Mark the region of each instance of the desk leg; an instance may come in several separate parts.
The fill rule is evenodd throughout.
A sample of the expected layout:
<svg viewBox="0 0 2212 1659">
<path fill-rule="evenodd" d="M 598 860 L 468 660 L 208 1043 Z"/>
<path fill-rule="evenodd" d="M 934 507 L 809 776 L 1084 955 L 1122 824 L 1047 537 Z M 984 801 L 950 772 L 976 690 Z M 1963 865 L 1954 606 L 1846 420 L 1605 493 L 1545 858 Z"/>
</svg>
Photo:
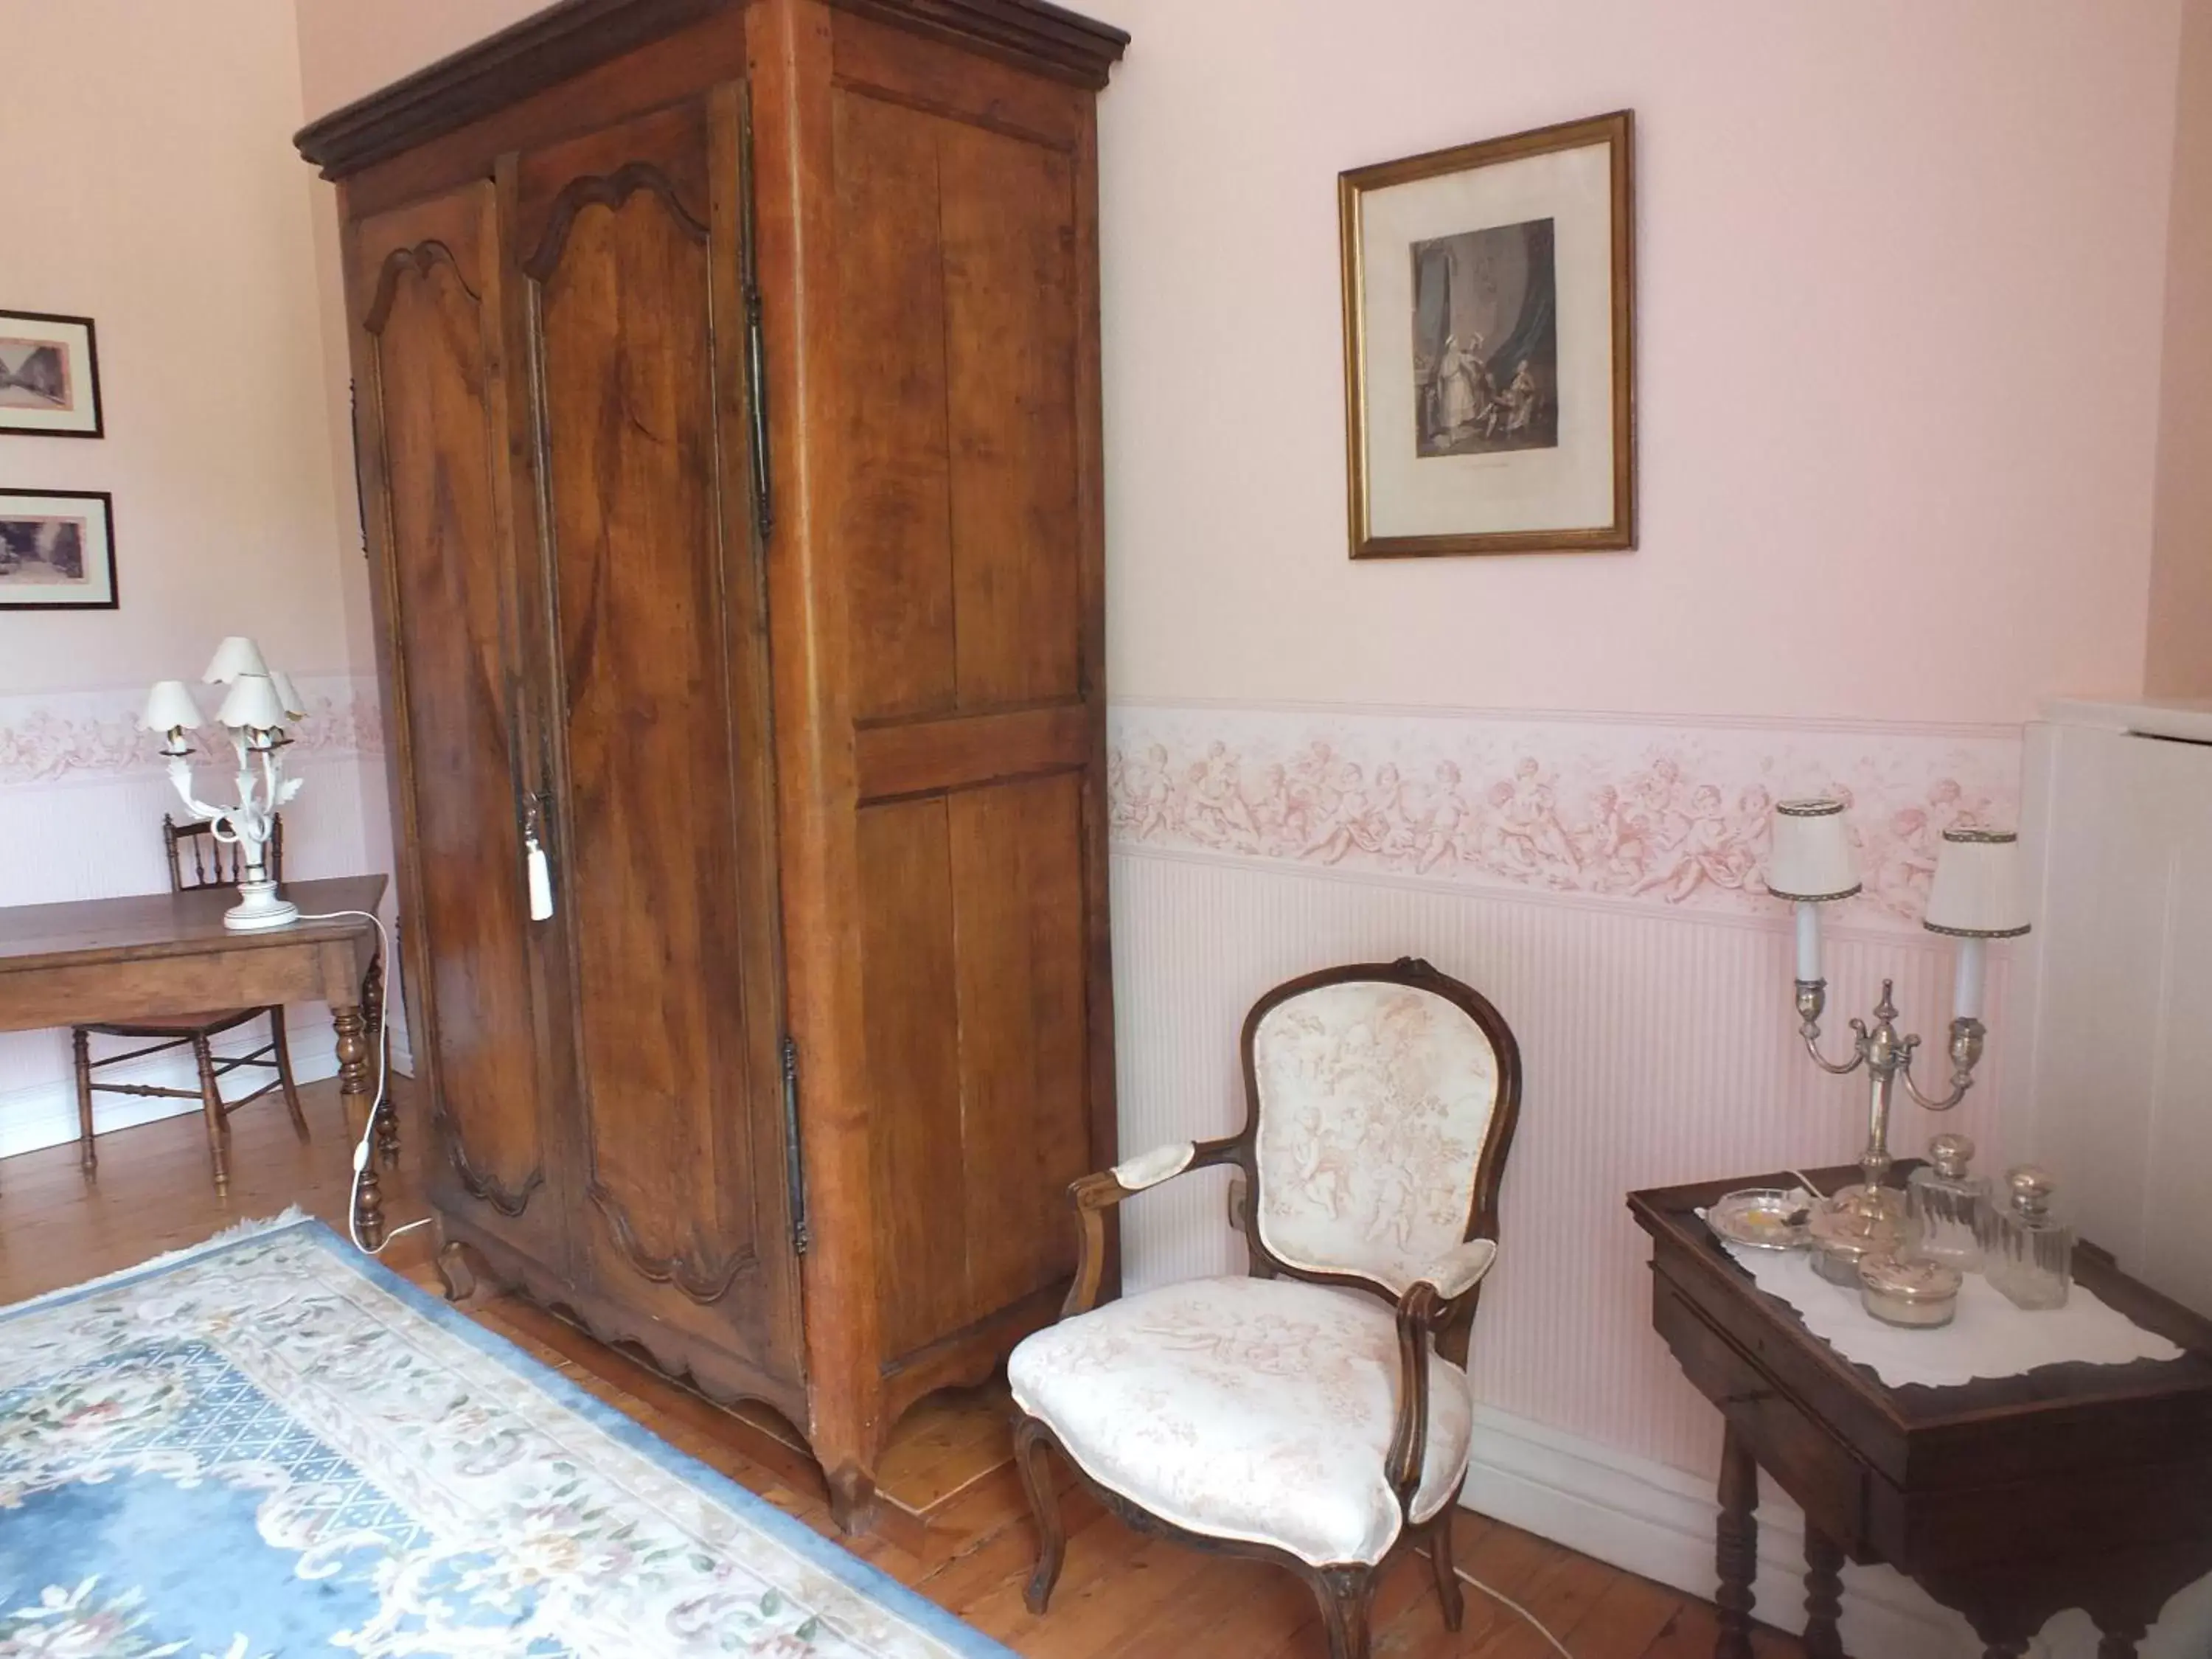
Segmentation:
<svg viewBox="0 0 2212 1659">
<path fill-rule="evenodd" d="M 339 1063 L 340 1091 L 349 1130 L 349 1156 L 359 1146 L 369 1109 L 374 1103 L 362 1013 L 358 1007 L 333 1008 L 337 1058 Z M 384 1243 L 383 1202 L 375 1158 L 372 1156 L 359 1174 L 354 1218 L 360 1242 L 374 1251 Z"/>
<path fill-rule="evenodd" d="M 1717 1563 L 1720 1583 L 1714 1600 L 1720 1614 L 1714 1659 L 1753 1659 L 1750 1638 L 1757 1564 L 1757 1465 L 1749 1443 L 1731 1422 L 1726 1433 L 1718 1489 L 1720 1508 L 1717 1530 Z"/>
<path fill-rule="evenodd" d="M 1808 1620 L 1802 1642 L 1809 1659 L 1845 1659 L 1838 1624 L 1842 1612 L 1840 1571 L 1844 1562 L 1844 1552 L 1825 1534 L 1808 1526 L 1806 1532 L 1807 1601 Z"/>
</svg>

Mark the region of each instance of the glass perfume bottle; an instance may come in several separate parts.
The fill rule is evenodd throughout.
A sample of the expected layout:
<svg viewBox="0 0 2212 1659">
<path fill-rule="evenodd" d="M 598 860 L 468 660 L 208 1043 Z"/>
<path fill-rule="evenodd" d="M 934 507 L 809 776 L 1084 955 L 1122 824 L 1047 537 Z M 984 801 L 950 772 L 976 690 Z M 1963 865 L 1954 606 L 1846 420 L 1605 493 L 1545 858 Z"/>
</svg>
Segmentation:
<svg viewBox="0 0 2212 1659">
<path fill-rule="evenodd" d="M 1968 1167 L 1976 1150 L 1972 1139 L 1962 1134 L 1943 1133 L 1935 1136 L 1929 1144 L 1929 1164 L 1911 1171 L 1907 1185 L 1907 1209 L 1918 1234 L 1915 1254 L 1921 1258 L 1942 1262 L 1963 1273 L 1979 1270 L 1984 1263 L 1979 1230 L 1982 1218 L 1990 1205 L 1990 1184 L 1986 1177 L 1971 1174 Z"/>
<path fill-rule="evenodd" d="M 2010 1170 L 2006 1178 L 2007 1203 L 1988 1206 L 1981 1231 L 1985 1273 L 1990 1283 L 2022 1310 L 2051 1310 L 2064 1306 L 2070 1289 L 2072 1232 L 2052 1211 L 2052 1178 L 2034 1165 Z"/>
</svg>

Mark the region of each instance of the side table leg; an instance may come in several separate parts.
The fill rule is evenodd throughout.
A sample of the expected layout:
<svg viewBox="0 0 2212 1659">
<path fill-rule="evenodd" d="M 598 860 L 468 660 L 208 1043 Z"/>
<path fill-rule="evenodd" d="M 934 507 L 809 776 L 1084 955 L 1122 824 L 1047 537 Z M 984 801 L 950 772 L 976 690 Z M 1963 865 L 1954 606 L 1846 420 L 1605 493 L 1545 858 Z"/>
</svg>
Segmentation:
<svg viewBox="0 0 2212 1659">
<path fill-rule="evenodd" d="M 368 1052 L 362 1012 L 358 1007 L 339 1007 L 333 1010 L 336 1054 L 339 1064 L 340 1091 L 349 1131 L 349 1157 L 358 1148 L 373 1097 L 367 1060 Z M 370 1158 L 360 1172 L 354 1219 L 360 1241 L 372 1251 L 380 1248 L 384 1241 L 383 1201 L 374 1157 Z"/>
<path fill-rule="evenodd" d="M 1757 1561 L 1757 1466 L 1749 1443 L 1731 1422 L 1726 1433 L 1718 1487 L 1719 1513 L 1717 1528 L 1717 1564 L 1720 1582 L 1714 1599 L 1719 1615 L 1714 1659 L 1752 1659 L 1751 1632 Z"/>
<path fill-rule="evenodd" d="M 1808 1616 L 1802 1643 L 1810 1659 L 1846 1659 L 1838 1626 L 1842 1611 L 1840 1571 L 1844 1561 L 1844 1551 L 1825 1534 L 1808 1525 L 1806 1534 L 1807 1588 L 1806 1609 Z"/>
</svg>

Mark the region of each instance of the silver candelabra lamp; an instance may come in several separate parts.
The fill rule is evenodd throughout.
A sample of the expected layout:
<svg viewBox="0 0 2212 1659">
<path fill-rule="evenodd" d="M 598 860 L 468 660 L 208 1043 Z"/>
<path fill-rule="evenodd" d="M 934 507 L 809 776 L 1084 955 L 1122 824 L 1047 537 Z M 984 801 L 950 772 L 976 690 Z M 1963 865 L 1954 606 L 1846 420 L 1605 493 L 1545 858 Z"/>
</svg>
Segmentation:
<svg viewBox="0 0 2212 1659">
<path fill-rule="evenodd" d="M 1796 1007 L 1806 1052 L 1825 1073 L 1845 1076 L 1864 1068 L 1869 1075 L 1869 1138 L 1860 1160 L 1861 1182 L 1835 1193 L 1814 1216 L 1814 1229 L 1864 1255 L 1893 1249 L 1904 1241 L 1905 1194 L 1887 1183 L 1893 1164 L 1887 1135 L 1898 1084 L 1924 1109 L 1942 1113 L 1957 1106 L 1969 1090 L 1987 1036 L 1982 1015 L 1988 941 L 2029 933 L 2014 833 L 1964 828 L 1946 830 L 1923 923 L 1929 931 L 1959 940 L 1947 1091 L 1936 1097 L 1923 1091 L 1912 1073 L 1920 1037 L 1899 1033 L 1892 981 L 1885 980 L 1871 1025 L 1855 1017 L 1853 1051 L 1846 1060 L 1831 1060 L 1820 1050 L 1820 1024 L 1827 994 L 1821 958 L 1821 908 L 1860 892 L 1844 804 L 1838 799 L 1785 800 L 1774 809 L 1767 889 L 1773 896 L 1795 902 L 1796 927 Z"/>
<path fill-rule="evenodd" d="M 150 690 L 143 723 L 146 729 L 162 733 L 170 780 L 192 817 L 210 823 L 216 840 L 237 847 L 240 867 L 238 903 L 223 916 L 228 929 L 257 931 L 285 927 L 298 918 L 297 908 L 280 896 L 267 868 L 267 848 L 279 811 L 298 793 L 303 780 L 285 780 L 283 751 L 291 741 L 285 728 L 305 715 L 304 706 L 287 677 L 268 666 L 252 639 L 234 635 L 222 641 L 203 681 L 228 686 L 216 720 L 226 731 L 235 756 L 237 805 L 219 806 L 203 802 L 195 796 L 191 747 L 184 734 L 203 726 L 202 711 L 191 690 L 181 680 L 160 681 Z"/>
</svg>

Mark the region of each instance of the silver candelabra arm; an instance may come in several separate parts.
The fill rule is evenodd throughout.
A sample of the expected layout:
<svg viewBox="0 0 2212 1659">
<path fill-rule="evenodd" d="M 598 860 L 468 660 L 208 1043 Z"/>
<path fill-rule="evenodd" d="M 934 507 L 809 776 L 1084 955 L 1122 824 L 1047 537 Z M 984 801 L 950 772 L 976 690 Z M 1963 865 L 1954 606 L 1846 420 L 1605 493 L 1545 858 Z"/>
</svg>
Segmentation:
<svg viewBox="0 0 2212 1659">
<path fill-rule="evenodd" d="M 1850 1023 L 1855 1034 L 1854 1050 L 1850 1060 L 1842 1062 L 1831 1061 L 1820 1052 L 1820 1018 L 1825 1008 L 1826 979 L 1796 981 L 1796 1002 L 1800 1018 L 1800 1034 L 1809 1058 L 1822 1070 L 1834 1075 L 1849 1075 L 1867 1062 L 1868 1032 L 1863 1022 L 1854 1018 Z"/>
<path fill-rule="evenodd" d="M 1948 1111 L 1960 1104 L 1972 1085 L 1972 1074 L 1984 1048 L 1985 1028 L 1978 1019 L 1965 1018 L 1954 1019 L 1948 1051 L 1952 1064 L 1949 1094 L 1937 1100 L 1923 1092 L 1910 1070 L 1917 1037 L 1909 1041 L 1899 1069 L 1910 1097 L 1923 1109 L 1933 1112 Z"/>
</svg>

